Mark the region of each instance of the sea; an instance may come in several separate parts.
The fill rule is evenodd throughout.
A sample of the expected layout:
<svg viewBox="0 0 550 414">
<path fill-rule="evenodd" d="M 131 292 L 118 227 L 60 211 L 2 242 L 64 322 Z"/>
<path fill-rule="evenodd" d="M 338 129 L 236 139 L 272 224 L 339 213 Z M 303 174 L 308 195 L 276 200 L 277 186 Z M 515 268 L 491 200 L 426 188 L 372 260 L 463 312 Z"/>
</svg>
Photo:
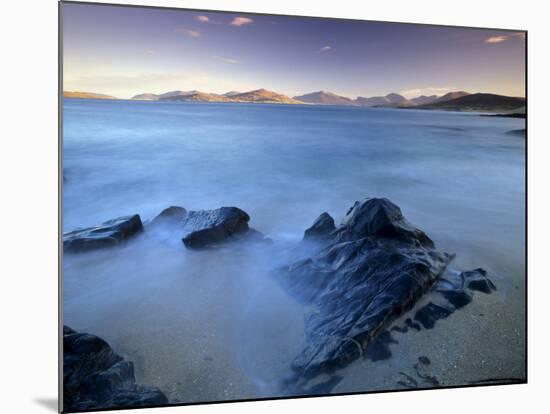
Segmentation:
<svg viewBox="0 0 550 414">
<path fill-rule="evenodd" d="M 138 214 L 145 223 L 171 205 L 193 210 L 235 206 L 250 214 L 250 226 L 272 239 L 279 254 L 267 253 L 260 248 L 189 251 L 181 244 L 145 235 L 121 248 L 63 257 L 64 302 L 63 320 L 74 329 L 105 338 L 117 352 L 135 363 L 137 382 L 162 389 L 173 403 L 234 400 L 283 396 L 281 383 L 292 373 L 290 365 L 304 344 L 304 306 L 293 299 L 273 276 L 273 270 L 286 262 L 305 231 L 322 212 L 328 212 L 338 223 L 355 201 L 370 197 L 386 197 L 399 206 L 408 220 L 427 233 L 441 250 L 457 254 L 452 267 L 461 270 L 486 268 L 498 291 L 493 295 L 476 294 L 473 303 L 438 324 L 433 331 L 408 333 L 391 345 L 392 358 L 382 361 L 359 360 L 338 374 L 339 380 L 329 392 L 340 393 L 401 388 L 402 373 L 414 373 L 419 356 L 429 357 L 431 374 L 444 386 L 466 385 L 494 379 L 525 378 L 525 302 L 526 144 L 524 119 L 484 116 L 479 113 L 310 105 L 156 102 L 144 101 L 65 99 L 63 106 L 63 232 L 95 225 L 124 215 Z"/>
</svg>

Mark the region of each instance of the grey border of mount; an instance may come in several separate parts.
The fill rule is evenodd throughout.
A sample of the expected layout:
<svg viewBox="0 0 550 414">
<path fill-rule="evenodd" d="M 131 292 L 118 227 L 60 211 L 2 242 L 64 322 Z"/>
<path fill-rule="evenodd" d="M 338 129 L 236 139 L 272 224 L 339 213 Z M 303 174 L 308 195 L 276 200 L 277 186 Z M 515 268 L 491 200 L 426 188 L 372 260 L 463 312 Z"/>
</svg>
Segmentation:
<svg viewBox="0 0 550 414">
<path fill-rule="evenodd" d="M 58 412 L 64 412 L 63 401 L 63 337 L 64 293 L 63 254 L 63 175 L 63 163 L 64 159 L 63 152 L 63 1 L 58 2 Z"/>
<path fill-rule="evenodd" d="M 267 401 L 337 396 L 375 394 L 384 393 L 466 388 L 524 384 L 528 384 L 528 246 L 528 118 L 528 31 L 524 29 L 508 29 L 484 27 L 402 22 L 309 16 L 220 10 L 125 4 L 64 0 L 59 0 L 58 5 L 58 152 L 59 159 L 58 182 L 58 288 L 58 404 L 58 411 L 64 414 L 63 403 L 63 258 L 63 247 L 62 243 L 63 229 L 63 4 L 73 4 L 133 8 L 157 9 L 192 12 L 211 12 L 231 14 L 240 14 L 297 18 L 322 19 L 362 22 L 390 23 L 397 24 L 489 30 L 494 30 L 525 33 L 525 105 L 526 109 L 525 128 L 525 209 L 524 217 L 525 257 L 525 380 L 517 380 L 497 382 L 488 384 L 469 384 L 453 386 L 444 386 L 429 388 L 403 389 L 395 389 L 327 394 L 243 399 L 170 404 L 142 407 L 127 407 L 87 410 L 89 412 L 170 407 L 264 401 Z"/>
</svg>

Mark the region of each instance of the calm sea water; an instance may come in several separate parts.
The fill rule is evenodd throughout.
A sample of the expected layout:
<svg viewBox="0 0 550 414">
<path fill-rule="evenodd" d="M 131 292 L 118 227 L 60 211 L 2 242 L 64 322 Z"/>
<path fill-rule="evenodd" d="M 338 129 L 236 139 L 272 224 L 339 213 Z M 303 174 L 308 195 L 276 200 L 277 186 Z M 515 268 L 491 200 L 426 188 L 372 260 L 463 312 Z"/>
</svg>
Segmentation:
<svg viewBox="0 0 550 414">
<path fill-rule="evenodd" d="M 507 132 L 524 128 L 524 120 L 481 116 L 474 114 L 429 111 L 284 105 L 173 103 L 65 99 L 64 108 L 64 230 L 93 225 L 118 216 L 139 213 L 145 221 L 172 204 L 191 209 L 207 209 L 234 205 L 250 213 L 252 226 L 285 246 L 297 242 L 317 215 L 327 210 L 338 222 L 354 201 L 368 196 L 387 197 L 400 206 L 406 217 L 425 231 L 446 251 L 457 253 L 456 268 L 484 267 L 491 272 L 499 290 L 497 300 L 504 333 L 520 332 L 515 353 L 518 364 L 523 364 L 524 250 L 525 138 Z M 195 253 L 143 240 L 116 253 L 102 252 L 65 258 L 65 321 L 75 328 L 101 335 L 136 363 L 138 380 L 161 387 L 174 402 L 273 396 L 278 378 L 284 376 L 303 339 L 302 309 L 266 275 L 275 260 L 260 253 Z M 494 348 L 499 343 L 483 343 Z"/>
</svg>

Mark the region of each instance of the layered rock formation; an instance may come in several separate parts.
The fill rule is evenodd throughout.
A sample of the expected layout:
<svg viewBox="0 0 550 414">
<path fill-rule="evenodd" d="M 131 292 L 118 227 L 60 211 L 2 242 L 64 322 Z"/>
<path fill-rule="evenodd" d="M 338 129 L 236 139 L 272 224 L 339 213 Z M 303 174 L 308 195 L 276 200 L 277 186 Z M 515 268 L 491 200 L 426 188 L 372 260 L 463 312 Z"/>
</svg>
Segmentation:
<svg viewBox="0 0 550 414">
<path fill-rule="evenodd" d="M 311 306 L 305 322 L 307 345 L 293 362 L 293 367 L 299 376 L 310 377 L 325 371 L 331 371 L 341 367 L 363 355 L 368 346 L 389 323 L 412 307 L 417 301 L 437 280 L 453 257 L 447 253 L 437 250 L 429 237 L 406 220 L 397 206 L 386 199 L 370 198 L 360 202 L 356 202 L 343 219 L 342 224 L 328 234 L 321 248 L 312 256 L 292 264 L 282 269 L 284 281 L 294 296 Z"/>
<path fill-rule="evenodd" d="M 64 325 L 63 338 L 63 412 L 76 412 L 111 408 L 148 407 L 169 404 L 166 397 L 159 389 L 141 386 L 136 383 L 133 363 L 116 354 L 106 341 L 96 336 L 85 333 L 79 333 Z"/>
<path fill-rule="evenodd" d="M 126 216 L 104 222 L 99 226 L 75 230 L 64 234 L 63 243 L 64 251 L 74 253 L 89 251 L 103 248 L 116 246 L 120 244 L 143 231 L 143 225 L 139 215 L 135 214 L 136 215 Z"/>
</svg>

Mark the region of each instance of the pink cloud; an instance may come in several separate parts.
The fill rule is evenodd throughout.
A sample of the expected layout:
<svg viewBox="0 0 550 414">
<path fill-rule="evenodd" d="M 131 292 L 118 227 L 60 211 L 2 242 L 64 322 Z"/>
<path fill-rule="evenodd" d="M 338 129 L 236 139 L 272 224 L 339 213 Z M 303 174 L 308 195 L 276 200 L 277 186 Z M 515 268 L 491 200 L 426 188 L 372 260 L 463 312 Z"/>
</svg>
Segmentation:
<svg viewBox="0 0 550 414">
<path fill-rule="evenodd" d="M 508 40 L 515 37 L 518 37 L 522 39 L 525 39 L 525 33 L 523 32 L 517 32 L 507 35 L 503 35 L 493 36 L 486 39 L 485 38 L 485 43 L 492 44 L 500 43 Z"/>
<path fill-rule="evenodd" d="M 234 26 L 242 26 L 248 24 L 250 24 L 254 22 L 253 19 L 245 17 L 235 17 L 231 22 L 230 24 Z"/>
<path fill-rule="evenodd" d="M 196 16 L 195 19 L 196 20 L 200 22 L 201 22 L 205 23 L 210 21 L 209 17 L 208 16 L 200 15 L 198 16 Z"/>
<path fill-rule="evenodd" d="M 506 41 L 508 38 L 508 36 L 500 35 L 502 36 L 496 36 L 490 37 L 485 40 L 485 43 L 500 43 Z"/>
</svg>

